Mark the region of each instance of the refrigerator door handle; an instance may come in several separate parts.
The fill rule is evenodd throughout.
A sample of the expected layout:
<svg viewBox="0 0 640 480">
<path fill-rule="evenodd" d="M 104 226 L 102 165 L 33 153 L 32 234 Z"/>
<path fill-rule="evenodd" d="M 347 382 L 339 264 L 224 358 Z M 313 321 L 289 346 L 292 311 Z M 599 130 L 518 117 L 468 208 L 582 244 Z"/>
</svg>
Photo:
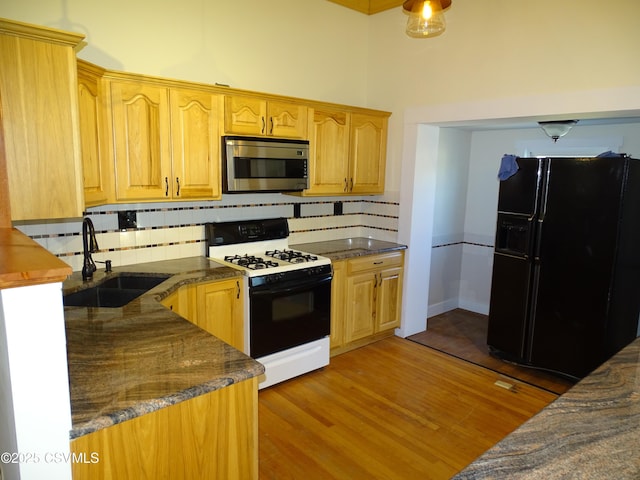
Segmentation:
<svg viewBox="0 0 640 480">
<path fill-rule="evenodd" d="M 537 223 L 535 235 L 534 249 L 533 258 L 536 263 L 540 263 L 541 259 L 541 250 L 542 236 L 544 220 L 542 218 L 538 218 Z"/>
</svg>

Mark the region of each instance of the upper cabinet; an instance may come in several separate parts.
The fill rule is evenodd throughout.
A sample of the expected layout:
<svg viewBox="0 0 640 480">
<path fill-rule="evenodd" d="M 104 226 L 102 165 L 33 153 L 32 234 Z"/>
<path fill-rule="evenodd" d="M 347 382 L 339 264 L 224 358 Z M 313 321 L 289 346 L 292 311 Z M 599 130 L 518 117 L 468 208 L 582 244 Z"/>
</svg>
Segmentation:
<svg viewBox="0 0 640 480">
<path fill-rule="evenodd" d="M 84 206 L 80 142 L 75 48 L 84 37 L 81 35 L 0 19 L 0 96 L 2 103 L 2 115 L 12 220 L 31 220 L 82 217 Z"/>
<path fill-rule="evenodd" d="M 259 97 L 236 95 L 226 95 L 224 110 L 224 129 L 226 134 L 261 136 L 268 136 L 298 139 L 307 139 L 307 106 L 291 102 L 264 99 Z"/>
<path fill-rule="evenodd" d="M 338 109 L 318 107 L 310 110 L 310 188 L 301 195 L 349 195 L 384 194 L 386 158 L 386 145 L 388 114 L 383 112 L 377 113 L 359 113 Z"/>
<path fill-rule="evenodd" d="M 170 87 L 139 79 L 109 79 L 109 106 L 113 143 L 112 148 L 115 167 L 115 192 L 117 201 L 132 201 L 186 199 L 212 199 L 221 197 L 218 118 L 219 114 L 219 97 L 213 93 L 186 88 Z"/>
<path fill-rule="evenodd" d="M 104 154 L 105 142 L 105 125 L 106 121 L 103 102 L 104 95 L 102 85 L 102 78 L 104 70 L 89 63 L 78 60 L 78 99 L 82 165 L 85 206 L 93 206 L 108 203 L 110 188 L 107 182 L 110 176 L 105 172 L 110 169 L 104 163 L 106 159 Z"/>
<path fill-rule="evenodd" d="M 350 171 L 348 193 L 353 194 L 384 194 L 384 188 L 386 161 L 387 117 L 353 113 L 351 117 L 350 140 Z"/>
</svg>

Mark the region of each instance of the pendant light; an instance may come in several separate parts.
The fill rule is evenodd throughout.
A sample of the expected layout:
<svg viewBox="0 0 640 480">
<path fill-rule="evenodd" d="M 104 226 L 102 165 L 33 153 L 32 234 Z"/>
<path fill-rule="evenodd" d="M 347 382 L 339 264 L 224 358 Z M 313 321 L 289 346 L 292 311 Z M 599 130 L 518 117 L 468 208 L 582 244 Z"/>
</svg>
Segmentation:
<svg viewBox="0 0 640 480">
<path fill-rule="evenodd" d="M 540 126 L 549 137 L 553 139 L 554 143 L 561 137 L 567 134 L 571 129 L 578 121 L 576 120 L 565 120 L 561 121 L 556 121 L 538 122 Z"/>
<path fill-rule="evenodd" d="M 430 38 L 442 34 L 446 28 L 446 24 L 444 14 L 444 9 L 448 8 L 452 2 L 451 0 L 406 0 L 403 5 L 403 9 L 409 16 L 407 23 L 406 32 L 407 35 L 414 38 Z"/>
</svg>

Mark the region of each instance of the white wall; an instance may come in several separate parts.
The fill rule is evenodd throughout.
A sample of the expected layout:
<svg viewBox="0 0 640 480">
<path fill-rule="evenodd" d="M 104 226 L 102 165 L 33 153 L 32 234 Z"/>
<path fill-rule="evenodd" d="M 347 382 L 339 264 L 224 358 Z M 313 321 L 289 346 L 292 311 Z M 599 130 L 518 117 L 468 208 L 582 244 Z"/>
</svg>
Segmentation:
<svg viewBox="0 0 640 480">
<path fill-rule="evenodd" d="M 467 202 L 467 189 L 469 170 L 471 132 L 448 128 L 442 128 L 441 132 L 436 174 L 433 238 L 431 261 L 429 291 L 429 317 L 458 307 L 459 302 L 464 232 L 465 214 Z"/>
<path fill-rule="evenodd" d="M 0 427 L 0 451 L 22 455 L 19 463 L 0 462 L 6 479 L 37 480 L 45 478 L 55 480 L 71 480 L 71 463 L 63 460 L 69 458 L 69 432 L 71 428 L 71 415 L 64 318 L 60 283 L 47 284 L 0 290 L 0 354 L 3 360 L 0 369 Z"/>
</svg>

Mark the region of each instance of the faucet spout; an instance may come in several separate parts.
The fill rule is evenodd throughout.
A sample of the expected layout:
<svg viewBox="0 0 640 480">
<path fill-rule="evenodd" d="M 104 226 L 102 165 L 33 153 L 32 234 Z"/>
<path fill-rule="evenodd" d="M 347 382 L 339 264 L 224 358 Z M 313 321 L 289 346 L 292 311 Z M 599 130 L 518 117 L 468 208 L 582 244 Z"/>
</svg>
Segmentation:
<svg viewBox="0 0 640 480">
<path fill-rule="evenodd" d="M 84 218 L 82 227 L 83 245 L 83 254 L 84 258 L 82 272 L 82 276 L 83 280 L 89 280 L 93 277 L 93 273 L 98 269 L 90 254 L 97 252 L 99 248 L 95 234 L 94 226 L 90 218 Z"/>
</svg>

